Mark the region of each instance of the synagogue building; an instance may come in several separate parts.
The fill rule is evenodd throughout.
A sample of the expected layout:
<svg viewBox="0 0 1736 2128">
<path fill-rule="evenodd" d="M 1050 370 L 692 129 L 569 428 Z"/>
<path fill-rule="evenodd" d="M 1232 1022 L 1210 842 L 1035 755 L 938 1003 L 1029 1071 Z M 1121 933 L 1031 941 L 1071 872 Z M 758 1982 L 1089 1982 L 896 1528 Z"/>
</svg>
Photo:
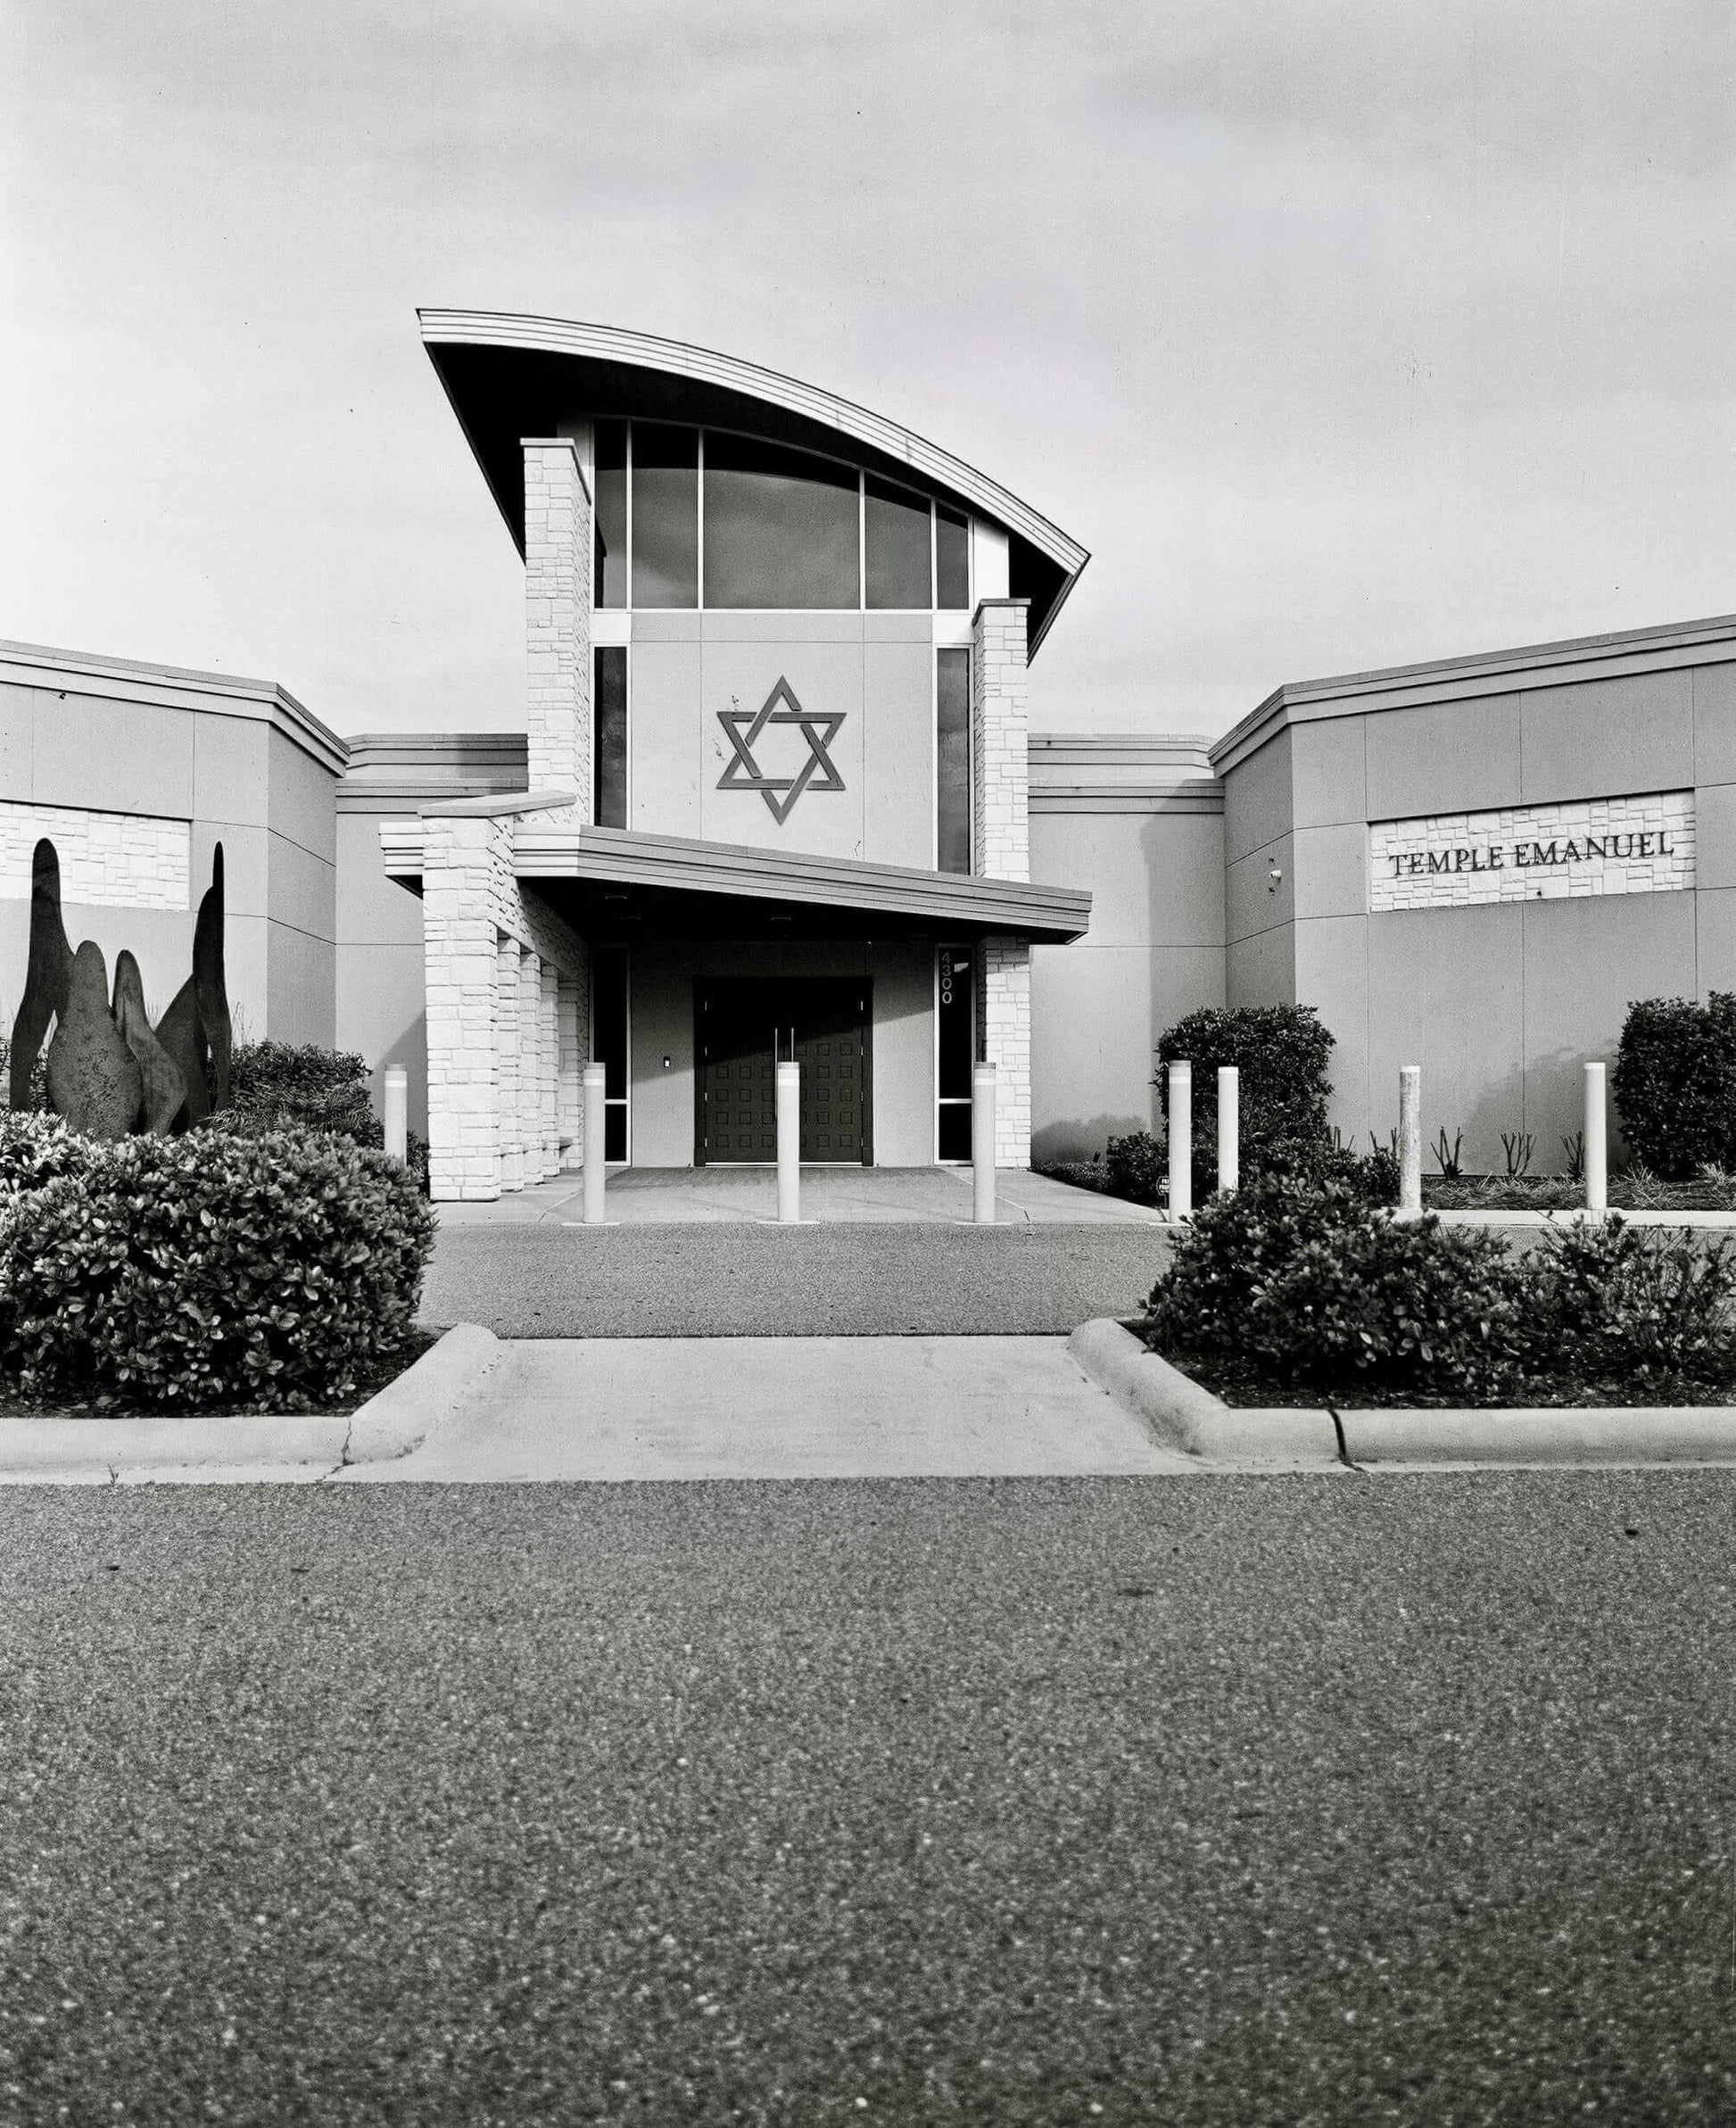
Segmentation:
<svg viewBox="0 0 1736 2128">
<path fill-rule="evenodd" d="M 1498 1166 L 1502 1131 L 1528 1130 L 1547 1155 L 1576 1125 L 1581 1063 L 1610 1054 L 1630 999 L 1736 989 L 1736 620 L 1728 617 L 1280 687 L 1224 738 L 1043 731 L 1040 652 L 1088 558 L 1080 543 L 997 481 L 871 411 L 727 356 L 615 329 L 536 318 L 426 311 L 422 336 L 480 484 L 524 561 L 525 730 L 338 737 L 279 686 L 13 643 L 0 645 L 0 1022 L 10 1024 L 23 983 L 32 848 L 45 834 L 60 851 L 69 934 L 136 953 L 153 1008 L 179 982 L 213 844 L 227 853 L 229 983 L 247 1034 L 335 1045 L 409 1072 L 412 1126 L 428 1137 L 435 1197 L 487 1199 L 557 1173 L 580 1156 L 583 1063 L 603 1062 L 608 1160 L 663 1169 L 773 1160 L 775 1063 L 801 1063 L 803 1160 L 906 1168 L 969 1160 L 973 1064 L 995 1063 L 997 1163 L 1075 1157 L 1153 1121 L 1153 1046 L 1167 1026 L 1202 1005 L 1311 1003 L 1334 1034 L 1335 1121 L 1358 1139 L 1391 1129 L 1401 1064 L 1424 1065 L 1426 1126 L 1463 1130 L 1467 1167 Z"/>
</svg>

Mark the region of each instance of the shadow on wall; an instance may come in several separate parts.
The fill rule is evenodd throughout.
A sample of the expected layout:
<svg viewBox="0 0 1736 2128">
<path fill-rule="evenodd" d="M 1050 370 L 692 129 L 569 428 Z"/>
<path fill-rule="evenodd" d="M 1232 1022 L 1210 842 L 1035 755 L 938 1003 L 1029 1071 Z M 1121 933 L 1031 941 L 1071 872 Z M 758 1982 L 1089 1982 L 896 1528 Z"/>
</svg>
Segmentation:
<svg viewBox="0 0 1736 2128">
<path fill-rule="evenodd" d="M 1071 1120 L 1045 1127 L 1033 1134 L 1031 1154 L 1033 1163 L 1089 1159 L 1104 1150 L 1109 1139 L 1152 1130 L 1150 1116 L 1100 1115 L 1084 1121 Z"/>
<path fill-rule="evenodd" d="M 1568 1166 L 1563 1142 L 1583 1128 L 1583 1065 L 1597 1059 L 1564 1048 L 1534 1060 L 1525 1070 L 1509 1072 L 1467 1101 L 1441 1072 L 1432 1073 L 1426 1055 L 1411 1060 L 1421 1064 L 1425 1176 L 1437 1176 L 1441 1171 L 1434 1150 L 1443 1128 L 1450 1147 L 1456 1133 L 1462 1134 L 1459 1162 L 1465 1174 L 1505 1174 L 1508 1162 L 1501 1134 L 1529 1133 L 1533 1142 L 1527 1172 L 1533 1176 L 1565 1176 Z M 1398 1077 L 1395 1070 L 1370 1105 L 1382 1144 L 1396 1128 L 1398 1117 Z M 1625 1165 L 1626 1150 L 1612 1100 L 1607 1114 L 1610 1167 Z M 1355 1150 L 1368 1151 L 1367 1140 L 1357 1140 Z M 1341 1115 L 1334 1114 L 1333 1122 L 1343 1129 Z"/>
</svg>

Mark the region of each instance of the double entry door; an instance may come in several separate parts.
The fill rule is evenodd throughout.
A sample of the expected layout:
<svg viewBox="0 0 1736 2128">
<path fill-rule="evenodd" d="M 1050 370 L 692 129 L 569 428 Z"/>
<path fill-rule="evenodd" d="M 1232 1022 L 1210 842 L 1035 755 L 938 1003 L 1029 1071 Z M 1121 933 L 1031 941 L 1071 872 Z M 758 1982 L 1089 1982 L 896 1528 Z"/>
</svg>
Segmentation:
<svg viewBox="0 0 1736 2128">
<path fill-rule="evenodd" d="M 800 1158 L 805 1162 L 872 1163 L 871 987 L 866 979 L 705 980 L 696 989 L 696 1163 L 772 1163 L 776 1159 L 775 1064 L 793 1060 L 801 1066 Z"/>
</svg>

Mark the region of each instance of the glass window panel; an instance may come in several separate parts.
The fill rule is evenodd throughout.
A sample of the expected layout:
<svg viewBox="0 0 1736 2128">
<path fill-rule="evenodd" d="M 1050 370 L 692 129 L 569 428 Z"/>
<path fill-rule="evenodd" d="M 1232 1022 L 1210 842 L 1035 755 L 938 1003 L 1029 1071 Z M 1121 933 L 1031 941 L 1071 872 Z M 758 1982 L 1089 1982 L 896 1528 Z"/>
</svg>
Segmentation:
<svg viewBox="0 0 1736 2128">
<path fill-rule="evenodd" d="M 938 608 L 948 610 L 968 609 L 970 605 L 968 519 L 941 505 L 936 505 L 936 567 Z"/>
<path fill-rule="evenodd" d="M 943 649 L 937 651 L 937 863 L 940 871 L 969 874 L 971 869 L 971 761 L 970 650 L 963 649 Z"/>
<path fill-rule="evenodd" d="M 604 1064 L 606 1074 L 605 1097 L 608 1102 L 627 1097 L 628 1025 L 627 960 L 624 948 L 599 947 L 592 950 L 592 1049 L 594 1058 Z"/>
<path fill-rule="evenodd" d="M 961 1102 L 944 1102 L 938 1106 L 938 1155 L 942 1163 L 965 1163 L 971 1159 L 971 1103 L 968 1100 Z"/>
<path fill-rule="evenodd" d="M 698 429 L 635 420 L 632 431 L 632 602 L 639 609 L 695 608 L 698 603 Z"/>
<path fill-rule="evenodd" d="M 627 651 L 625 646 L 600 646 L 593 653 L 593 702 L 595 821 L 601 825 L 625 829 L 627 791 Z"/>
<path fill-rule="evenodd" d="M 970 1099 L 972 1094 L 972 1074 L 975 1059 L 974 1006 L 974 956 L 970 947 L 947 947 L 939 949 L 938 992 L 938 1096 L 944 1100 Z"/>
<path fill-rule="evenodd" d="M 599 608 L 625 609 L 628 600 L 626 511 L 626 422 L 605 418 L 595 422 L 595 460 L 594 468 L 595 601 Z"/>
<path fill-rule="evenodd" d="M 607 1163 L 622 1163 L 627 1161 L 628 1104 L 624 1100 L 619 1102 L 606 1102 L 604 1155 Z"/>
<path fill-rule="evenodd" d="M 929 609 L 931 604 L 931 519 L 927 498 L 870 474 L 865 476 L 865 603 L 870 609 Z"/>
<path fill-rule="evenodd" d="M 706 438 L 705 525 L 706 604 L 710 608 L 858 609 L 860 605 L 858 476 L 855 469 L 806 452 L 708 430 Z"/>
</svg>

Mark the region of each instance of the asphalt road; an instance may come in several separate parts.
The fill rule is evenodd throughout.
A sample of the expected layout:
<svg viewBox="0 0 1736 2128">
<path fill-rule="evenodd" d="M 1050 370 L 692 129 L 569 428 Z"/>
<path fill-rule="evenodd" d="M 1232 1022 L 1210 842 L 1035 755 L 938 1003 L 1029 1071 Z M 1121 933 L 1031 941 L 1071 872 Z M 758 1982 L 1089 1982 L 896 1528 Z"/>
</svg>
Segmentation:
<svg viewBox="0 0 1736 2128">
<path fill-rule="evenodd" d="M 6 2123 L 1018 2123 L 1682 2124 L 1736 2120 L 1736 1476 L 1608 1472 L 1356 1479 L 1090 1479 L 498 1488 L 14 1490 L 0 1495 L 0 2116 Z"/>
</svg>

